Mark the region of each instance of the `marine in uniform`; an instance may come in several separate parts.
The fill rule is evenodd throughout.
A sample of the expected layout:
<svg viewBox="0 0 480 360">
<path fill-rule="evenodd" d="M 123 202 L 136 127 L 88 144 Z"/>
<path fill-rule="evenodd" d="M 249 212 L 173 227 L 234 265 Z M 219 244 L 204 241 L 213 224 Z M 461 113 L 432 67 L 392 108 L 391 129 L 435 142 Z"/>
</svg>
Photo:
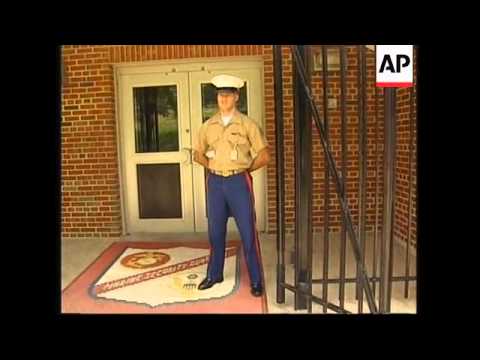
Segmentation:
<svg viewBox="0 0 480 360">
<path fill-rule="evenodd" d="M 239 90 L 244 84 L 243 80 L 234 76 L 223 74 L 214 77 L 211 81 L 216 88 L 219 111 L 212 117 L 203 123 L 195 136 L 193 148 L 194 152 L 194 160 L 208 169 L 207 178 L 207 202 L 208 228 L 210 247 L 210 254 L 206 277 L 198 286 L 199 290 L 207 289 L 223 281 L 223 272 L 225 257 L 226 230 L 228 217 L 233 216 L 239 230 L 249 274 L 252 296 L 262 296 L 264 289 L 264 283 L 260 261 L 258 235 L 256 228 L 256 221 L 252 179 L 251 172 L 266 165 L 270 159 L 268 144 L 260 127 L 256 121 L 241 113 L 236 108 L 236 104 L 239 98 Z"/>
</svg>

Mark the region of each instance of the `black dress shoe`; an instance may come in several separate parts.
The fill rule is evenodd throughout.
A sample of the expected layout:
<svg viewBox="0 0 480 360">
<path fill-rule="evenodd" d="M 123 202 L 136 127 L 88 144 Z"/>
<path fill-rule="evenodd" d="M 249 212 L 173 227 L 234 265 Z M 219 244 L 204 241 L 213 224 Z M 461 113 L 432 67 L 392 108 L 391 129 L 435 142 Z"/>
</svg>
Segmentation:
<svg viewBox="0 0 480 360">
<path fill-rule="evenodd" d="M 256 284 L 258 285 L 252 285 L 251 288 L 251 294 L 256 297 L 258 297 L 262 295 L 263 293 L 263 288 L 261 284 Z"/>
<path fill-rule="evenodd" d="M 212 287 L 214 284 L 223 282 L 223 277 L 217 280 L 213 280 L 208 278 L 206 278 L 198 285 L 198 290 L 204 290 Z"/>
</svg>

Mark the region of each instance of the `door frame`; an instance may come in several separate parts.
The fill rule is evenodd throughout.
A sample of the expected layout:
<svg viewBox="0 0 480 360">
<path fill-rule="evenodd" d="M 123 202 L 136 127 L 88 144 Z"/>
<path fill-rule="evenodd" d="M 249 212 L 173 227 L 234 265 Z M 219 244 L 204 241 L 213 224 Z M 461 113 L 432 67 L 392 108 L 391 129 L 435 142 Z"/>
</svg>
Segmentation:
<svg viewBox="0 0 480 360">
<path fill-rule="evenodd" d="M 122 129 L 121 116 L 120 99 L 121 93 L 120 78 L 125 75 L 148 74 L 180 72 L 222 70 L 232 70 L 250 68 L 248 67 L 260 68 L 260 92 L 264 96 L 264 60 L 262 56 L 235 56 L 229 57 L 190 58 L 186 59 L 158 60 L 112 64 L 114 76 L 114 91 L 116 131 L 117 151 L 117 159 L 120 193 L 120 200 L 122 228 L 122 236 L 130 235 L 130 230 L 127 225 L 127 213 L 125 178 L 126 174 L 123 141 L 125 135 Z M 266 190 L 267 178 L 266 169 L 262 169 L 265 173 L 263 181 L 263 210 L 265 231 L 268 231 L 267 210 L 268 206 L 267 201 L 267 188 Z M 260 110 L 262 115 L 260 119 L 255 119 L 265 130 L 265 101 L 263 100 Z"/>
</svg>

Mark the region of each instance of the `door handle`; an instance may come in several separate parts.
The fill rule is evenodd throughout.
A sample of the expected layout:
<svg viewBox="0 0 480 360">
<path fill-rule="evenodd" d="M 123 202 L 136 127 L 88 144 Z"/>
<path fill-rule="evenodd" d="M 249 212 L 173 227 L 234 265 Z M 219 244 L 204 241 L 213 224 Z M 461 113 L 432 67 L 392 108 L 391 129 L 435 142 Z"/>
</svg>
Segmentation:
<svg viewBox="0 0 480 360">
<path fill-rule="evenodd" d="M 182 148 L 182 151 L 188 151 L 187 160 L 183 161 L 182 164 L 186 164 L 191 165 L 193 164 L 192 159 L 192 148 L 189 148 L 186 147 Z"/>
</svg>

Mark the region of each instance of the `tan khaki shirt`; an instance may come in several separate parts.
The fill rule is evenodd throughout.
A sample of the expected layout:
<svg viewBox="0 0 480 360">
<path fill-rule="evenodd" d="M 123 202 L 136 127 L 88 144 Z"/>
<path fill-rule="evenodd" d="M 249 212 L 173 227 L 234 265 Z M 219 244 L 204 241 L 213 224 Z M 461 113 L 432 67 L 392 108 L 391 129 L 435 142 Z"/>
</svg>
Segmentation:
<svg viewBox="0 0 480 360">
<path fill-rule="evenodd" d="M 205 155 L 208 159 L 208 168 L 217 171 L 248 169 L 256 156 L 261 150 L 268 146 L 265 136 L 259 125 L 254 120 L 236 110 L 228 125 L 224 127 L 220 112 L 203 123 L 195 135 L 193 143 L 193 150 Z"/>
</svg>

